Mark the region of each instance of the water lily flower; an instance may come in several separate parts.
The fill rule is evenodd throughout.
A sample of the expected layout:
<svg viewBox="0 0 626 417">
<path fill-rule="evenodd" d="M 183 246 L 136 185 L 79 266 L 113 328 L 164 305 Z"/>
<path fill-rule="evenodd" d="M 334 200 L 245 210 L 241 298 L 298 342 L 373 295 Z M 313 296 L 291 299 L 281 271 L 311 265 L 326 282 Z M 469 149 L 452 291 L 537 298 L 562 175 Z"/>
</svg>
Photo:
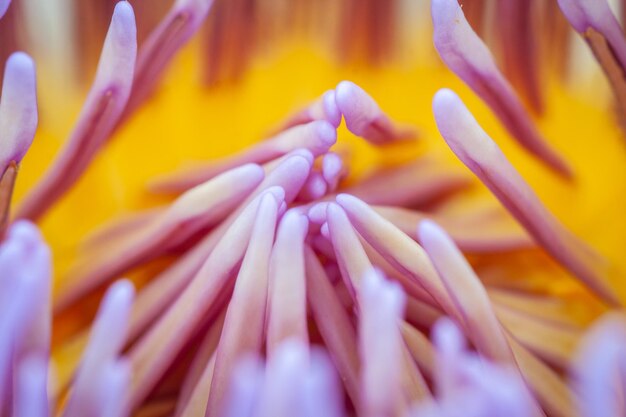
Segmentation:
<svg viewBox="0 0 626 417">
<path fill-rule="evenodd" d="M 623 381 L 626 371 L 625 276 L 626 149 L 624 140 L 626 37 L 611 4 L 604 0 L 531 1 L 433 0 L 427 6 L 410 0 L 283 2 L 247 0 L 103 1 L 52 3 L 36 0 L 0 0 L 0 57 L 4 65 L 0 105 L 0 417 L 201 417 L 501 417 L 623 416 Z"/>
</svg>

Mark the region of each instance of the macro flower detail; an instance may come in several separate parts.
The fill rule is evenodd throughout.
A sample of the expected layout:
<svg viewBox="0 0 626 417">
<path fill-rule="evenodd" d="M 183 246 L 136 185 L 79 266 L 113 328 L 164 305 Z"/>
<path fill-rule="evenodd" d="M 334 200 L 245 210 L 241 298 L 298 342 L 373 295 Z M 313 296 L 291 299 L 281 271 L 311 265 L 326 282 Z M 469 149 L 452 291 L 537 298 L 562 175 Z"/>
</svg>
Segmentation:
<svg viewBox="0 0 626 417">
<path fill-rule="evenodd" d="M 552 5 L 525 1 L 431 0 L 428 12 L 414 1 L 271 2 L 248 0 L 175 0 L 169 8 L 153 1 L 71 2 L 35 12 L 40 0 L 0 1 L 0 34 L 29 52 L 13 52 L 6 59 L 0 101 L 0 417 L 166 417 L 450 417 L 623 416 L 622 385 L 626 336 L 623 247 L 626 243 L 623 108 L 624 34 L 607 1 L 561 0 Z M 90 87 L 68 78 L 68 68 L 84 72 L 95 49 L 100 55 Z M 47 31 L 42 21 L 59 31 L 69 26 L 59 50 L 51 38 L 38 50 L 37 33 Z M 583 36 L 597 61 L 575 57 L 587 50 L 567 44 L 575 31 Z M 566 73 L 568 58 L 593 75 Z M 27 38 L 14 29 L 23 20 Z M 527 24 L 538 32 L 516 33 Z"/>
</svg>

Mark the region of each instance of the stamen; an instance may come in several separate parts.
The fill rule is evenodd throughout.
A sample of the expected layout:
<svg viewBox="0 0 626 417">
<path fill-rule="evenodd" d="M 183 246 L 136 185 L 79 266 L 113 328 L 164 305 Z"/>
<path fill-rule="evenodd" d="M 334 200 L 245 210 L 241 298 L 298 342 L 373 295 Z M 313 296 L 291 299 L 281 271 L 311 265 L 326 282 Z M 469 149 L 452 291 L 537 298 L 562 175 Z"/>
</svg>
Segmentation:
<svg viewBox="0 0 626 417">
<path fill-rule="evenodd" d="M 333 127 L 338 128 L 340 124 L 342 115 L 337 105 L 336 99 L 335 90 L 330 90 L 325 92 L 322 96 L 305 108 L 288 118 L 280 130 L 285 130 L 292 127 L 303 124 L 306 124 L 316 120 L 325 120 L 330 123 Z"/>
<path fill-rule="evenodd" d="M 435 350 L 427 336 L 407 322 L 404 322 L 401 327 L 402 336 L 413 358 L 429 380 L 433 379 L 436 369 Z"/>
<path fill-rule="evenodd" d="M 190 409 L 195 409 L 196 405 L 201 402 L 203 406 L 198 406 L 201 413 L 206 410 L 210 388 L 210 382 L 213 378 L 214 367 L 216 358 L 216 351 L 223 328 L 226 313 L 226 309 L 216 318 L 211 321 L 209 329 L 199 343 L 198 349 L 182 383 L 180 387 L 175 415 L 180 416 L 194 415 Z M 198 400 L 202 395 L 202 401 Z"/>
<path fill-rule="evenodd" d="M 329 152 L 323 156 L 322 165 L 322 173 L 328 187 L 328 192 L 334 192 L 339 185 L 339 183 L 347 174 L 347 168 L 344 166 L 342 158 L 337 154 L 333 152 Z"/>
<path fill-rule="evenodd" d="M 18 168 L 16 162 L 11 162 L 4 172 L 4 174 L 0 176 L 0 242 L 2 239 L 6 229 L 8 227 L 10 215 L 10 208 L 12 196 L 17 175 Z"/>
<path fill-rule="evenodd" d="M 267 304 L 268 300 L 268 287 L 270 283 L 271 276 L 268 271 L 270 264 L 270 254 L 274 252 L 272 247 L 278 215 L 278 205 L 273 196 L 267 195 L 261 200 L 247 250 L 235 282 L 235 286 L 226 315 L 225 322 L 216 354 L 216 361 L 207 405 L 206 416 L 219 416 L 224 406 L 224 400 L 231 372 L 239 356 L 250 353 L 259 353 L 263 345 L 263 338 L 266 319 L 265 311 L 269 307 L 271 321 L 272 306 Z"/>
<path fill-rule="evenodd" d="M 533 406 L 532 398 L 527 391 L 522 380 L 517 374 L 506 367 L 499 366 L 481 359 L 466 350 L 464 338 L 454 324 L 446 319 L 442 319 L 436 323 L 433 329 L 433 341 L 437 348 L 437 357 L 436 368 L 439 372 L 435 381 L 438 389 L 441 393 L 439 400 L 440 407 L 452 415 L 464 414 L 466 412 L 471 415 L 499 416 L 505 414 L 510 414 L 519 417 L 535 416 L 536 417 L 544 415 L 543 411 Z M 416 412 L 421 412 L 421 406 L 418 405 Z"/>
<path fill-rule="evenodd" d="M 376 213 L 372 208 L 362 201 L 348 194 L 340 194 L 337 198 L 337 202 L 343 209 L 354 226 L 369 244 L 378 252 L 393 266 L 426 290 L 432 296 L 445 312 L 456 318 L 459 314 L 451 299 L 426 253 L 418 244 Z"/>
<path fill-rule="evenodd" d="M 338 204 L 330 203 L 327 207 L 327 213 L 329 234 L 335 251 L 343 282 L 355 305 L 358 309 L 360 302 L 358 298 L 359 291 L 364 276 L 374 269 L 345 211 Z M 430 393 L 421 373 L 412 360 L 406 346 L 403 346 L 403 352 L 402 357 L 403 369 L 401 377 L 405 398 L 415 400 L 428 397 Z"/>
<path fill-rule="evenodd" d="M 443 398 L 455 395 L 455 388 L 459 383 L 459 367 L 462 355 L 466 348 L 466 341 L 462 333 L 455 323 L 448 318 L 443 318 L 436 322 L 431 331 L 432 342 L 436 349 L 436 358 L 437 358 L 434 376 L 435 389 L 438 396 Z"/>
<path fill-rule="evenodd" d="M 569 388 L 558 374 L 551 368 L 521 345 L 514 336 L 508 336 L 508 340 L 520 369 L 524 378 L 528 383 L 537 400 L 540 404 L 547 415 L 562 417 L 566 417 L 576 415 L 572 402 L 573 394 Z"/>
<path fill-rule="evenodd" d="M 439 54 L 448 67 L 482 98 L 501 121 L 514 138 L 525 148 L 557 172 L 570 178 L 574 174 L 569 166 L 558 153 L 549 146 L 534 125 L 508 82 L 500 72 L 488 48 L 470 27 L 457 0 L 432 0 L 432 14 L 434 29 L 434 43 Z"/>
<path fill-rule="evenodd" d="M 437 221 L 453 239 L 456 245 L 465 253 L 479 254 L 486 253 L 498 253 L 530 248 L 536 245 L 521 226 L 509 217 L 505 217 L 496 212 L 486 210 L 484 216 L 466 211 L 454 216 L 423 212 L 388 206 L 372 206 L 374 210 L 409 236 L 413 234 L 416 226 L 426 219 L 431 219 Z"/>
<path fill-rule="evenodd" d="M 260 197 L 265 193 L 270 193 L 279 201 L 292 202 L 300 190 L 310 172 L 312 159 L 309 152 L 309 157 L 294 153 L 283 158 L 265 178 L 262 182 L 241 206 L 206 237 L 168 269 L 152 279 L 148 285 L 142 289 L 138 296 L 134 307 L 129 330 L 129 339 L 133 339 L 138 335 L 170 305 L 188 284 L 194 278 L 214 249 L 232 225 L 237 225 L 242 228 L 236 233 L 242 233 L 251 227 Z M 67 373 L 62 380 L 62 385 L 67 383 L 71 373 Z M 65 368 L 73 369 L 73 364 L 69 363 Z M 75 347 L 71 346 L 67 347 L 70 351 Z M 68 357 L 72 359 L 71 353 Z"/>
<path fill-rule="evenodd" d="M 541 71 L 539 60 L 540 46 L 543 42 L 542 34 L 538 33 L 537 2 L 517 0 L 513 1 L 500 2 L 496 3 L 496 16 L 497 38 L 499 42 L 503 70 L 507 77 L 515 87 L 517 92 L 535 113 L 541 115 L 545 109 L 542 84 L 540 79 Z"/>
<path fill-rule="evenodd" d="M 38 123 L 35 68 L 33 60 L 23 52 L 16 52 L 10 56 L 6 63 L 2 89 L 2 95 L 0 99 L 0 176 L 4 175 L 7 169 L 12 162 L 19 164 L 32 143 Z"/>
<path fill-rule="evenodd" d="M 457 95 L 449 90 L 441 90 L 435 95 L 433 106 L 436 121 L 441 134 L 456 155 L 492 192 L 520 223 L 524 226 L 534 239 L 560 263 L 605 301 L 613 305 L 620 305 L 619 298 L 606 280 L 609 267 L 605 261 L 566 229 L 561 224 L 543 205 L 496 145 L 481 128 Z"/>
<path fill-rule="evenodd" d="M 244 255 L 251 233 L 250 222 L 234 221 L 217 244 L 193 279 L 168 310 L 159 320 L 136 344 L 131 351 L 130 356 L 134 366 L 134 378 L 131 390 L 130 400 L 133 407 L 141 402 L 167 369 L 193 332 L 201 322 L 207 311 L 218 297 L 221 291 L 228 283 Z M 264 198 L 275 198 L 273 195 Z"/>
<path fill-rule="evenodd" d="M 120 275 L 134 267 L 156 258 L 180 246 L 193 241 L 199 233 L 222 220 L 242 203 L 264 178 L 264 172 L 259 165 L 249 164 L 229 171 L 200 186 L 195 187 L 180 197 L 160 215 L 124 240 L 118 241 L 115 247 L 107 246 L 93 250 L 83 255 L 80 262 L 69 272 L 67 278 L 62 281 L 60 289 L 55 301 L 55 309 L 59 311 L 75 301 L 89 291 L 112 278 Z"/>
<path fill-rule="evenodd" d="M 14 403 L 14 415 L 22 417 L 41 417 L 50 415 L 49 409 L 54 407 L 49 407 L 49 402 L 47 389 L 48 373 L 48 362 L 46 356 L 33 355 L 22 360 L 18 367 Z"/>
<path fill-rule="evenodd" d="M 128 361 L 124 359 L 120 359 L 110 364 L 102 370 L 101 383 L 98 388 L 96 401 L 90 405 L 91 409 L 100 409 L 103 416 L 127 416 L 129 413 L 127 399 L 127 394 L 132 372 Z"/>
<path fill-rule="evenodd" d="M 134 110 L 140 106 L 149 95 L 174 55 L 184 46 L 205 20 L 213 4 L 213 0 L 177 0 L 163 19 L 143 43 L 138 53 L 132 94 L 126 106 L 126 115 L 132 114 Z"/>
<path fill-rule="evenodd" d="M 2 18 L 8 9 L 9 6 L 11 2 L 11 0 L 0 0 L 0 19 Z"/>
<path fill-rule="evenodd" d="M 355 84 L 349 81 L 342 81 L 336 88 L 336 99 L 338 108 L 343 115 L 348 129 L 355 134 L 378 146 L 415 139 L 418 135 L 414 129 L 406 127 L 400 127 L 394 124 L 385 113 L 382 112 L 378 105 L 364 90 Z"/>
<path fill-rule="evenodd" d="M 345 189 L 345 192 L 372 204 L 408 207 L 416 207 L 421 206 L 465 188 L 470 184 L 470 179 L 464 173 L 440 163 L 430 158 L 424 158 L 415 162 L 397 167 L 378 170 L 357 183 Z"/>
<path fill-rule="evenodd" d="M 572 377 L 578 405 L 583 417 L 601 416 L 616 417 L 624 414 L 625 408 L 623 400 L 623 388 L 625 372 L 624 363 L 626 356 L 626 320 L 622 313 L 609 313 L 602 317 L 595 323 L 582 342 L 575 363 Z"/>
<path fill-rule="evenodd" d="M 495 304 L 503 308 L 514 311 L 534 319 L 554 324 L 556 326 L 568 328 L 581 331 L 586 326 L 591 324 L 591 322 L 596 315 L 596 311 L 593 306 L 586 308 L 581 308 L 582 306 L 574 300 L 567 299 L 562 297 L 555 297 L 548 295 L 525 293 L 503 289 L 490 288 L 488 291 L 490 297 Z"/>
<path fill-rule="evenodd" d="M 263 181 L 242 205 L 240 209 L 236 211 L 226 220 L 171 267 L 155 278 L 142 290 L 138 297 L 130 328 L 131 335 L 137 335 L 170 304 L 188 283 L 192 280 L 218 243 L 223 237 L 232 225 L 239 224 L 245 230 L 252 225 L 253 217 L 261 196 L 265 193 L 270 193 L 279 201 L 292 202 L 300 190 L 311 170 L 311 165 L 308 159 L 299 155 L 287 156 L 274 170 L 268 173 Z M 244 225 L 249 221 L 249 226 Z"/>
<path fill-rule="evenodd" d="M 480 353 L 497 362 L 515 364 L 515 360 L 508 344 L 501 325 L 492 308 L 487 292 L 469 264 L 450 238 L 441 228 L 431 221 L 426 220 L 421 222 L 417 230 L 420 241 L 434 265 L 447 290 L 463 317 L 467 333 Z"/>
<path fill-rule="evenodd" d="M 280 222 L 276 239 L 271 254 L 270 267 L 269 295 L 267 325 L 267 350 L 270 357 L 280 342 L 287 339 L 297 340 L 306 345 L 309 344 L 306 307 L 307 303 L 304 252 L 304 242 L 308 229 L 308 218 L 293 209 L 285 214 Z"/>
<path fill-rule="evenodd" d="M 513 334 L 519 342 L 540 358 L 557 369 L 567 369 L 570 365 L 574 350 L 580 339 L 581 335 L 581 330 L 568 327 L 549 322 L 502 306 L 495 305 L 497 315 L 502 324 Z"/>
<path fill-rule="evenodd" d="M 357 235 L 348 218 L 345 211 L 336 204 L 330 202 L 327 206 L 327 236 L 331 241 L 335 252 L 338 265 L 345 285 L 354 300 L 357 300 L 357 290 L 361 284 L 362 277 L 373 268 L 373 267 L 362 246 Z"/>
<path fill-rule="evenodd" d="M 265 383 L 257 415 L 261 417 L 291 417 L 299 414 L 301 401 L 303 397 L 304 379 L 310 370 L 309 355 L 309 347 L 295 340 L 290 340 L 282 343 L 278 348 L 275 354 L 270 357 L 266 368 Z"/>
<path fill-rule="evenodd" d="M 116 6 L 103 48 L 95 79 L 74 129 L 60 153 L 39 182 L 27 195 L 18 210 L 17 217 L 36 220 L 46 213 L 51 206 L 69 190 L 80 177 L 109 137 L 122 114 L 130 93 L 135 65 L 136 51 L 136 29 L 133 9 L 127 1 L 119 1 Z"/>
<path fill-rule="evenodd" d="M 183 191 L 209 180 L 219 174 L 246 163 L 253 163 L 264 164 L 302 148 L 310 151 L 314 157 L 325 154 L 336 141 L 337 137 L 335 128 L 326 121 L 315 121 L 310 123 L 293 127 L 278 134 L 274 137 L 258 143 L 239 153 L 197 168 L 166 175 L 151 182 L 149 188 L 154 192 L 177 193 Z"/>
<path fill-rule="evenodd" d="M 310 247 L 305 246 L 306 277 L 307 281 L 307 298 L 315 322 L 320 333 L 338 370 L 348 395 L 354 404 L 358 404 L 359 394 L 359 381 L 358 377 L 360 365 L 358 357 L 356 332 L 350 318 L 329 279 L 317 256 Z"/>
<path fill-rule="evenodd" d="M 361 411 L 364 415 L 369 417 L 398 415 L 403 406 L 401 374 L 402 370 L 403 341 L 399 328 L 405 305 L 405 296 L 402 290 L 398 285 L 387 281 L 377 272 L 372 270 L 364 276 L 359 292 L 359 349 L 362 366 L 361 373 Z"/>
<path fill-rule="evenodd" d="M 17 364 L 13 363 L 30 354 L 47 354 L 49 341 L 49 325 L 41 311 L 41 306 L 46 306 L 51 277 L 50 253 L 35 226 L 27 222 L 16 222 L 9 229 L 7 238 L 0 246 L 0 318 L 0 341 L 5 342 L 0 344 L 0 410 L 4 410 L 4 404 L 11 399 L 6 396 L 12 391 L 5 389 L 11 385 L 13 370 Z M 40 330 L 42 334 L 33 334 Z"/>
<path fill-rule="evenodd" d="M 215 368 L 216 357 L 215 352 L 210 358 L 204 369 L 204 371 L 200 377 L 184 406 L 177 416 L 184 417 L 194 417 L 204 414 L 207 408 L 209 393 L 212 383 L 213 375 Z M 171 412 L 166 414 L 171 415 Z"/>
<path fill-rule="evenodd" d="M 94 403 L 98 405 L 102 387 L 98 384 L 103 384 L 107 368 L 114 367 L 120 353 L 126 341 L 126 330 L 134 296 L 134 289 L 130 282 L 123 280 L 112 285 L 105 295 L 90 334 L 90 339 L 83 356 L 67 406 L 63 413 L 64 417 L 76 417 L 89 415 Z M 114 379 L 128 377 L 128 370 L 119 369 L 118 371 L 113 370 L 114 373 L 121 372 L 127 375 L 110 375 Z M 128 387 L 122 386 L 120 394 Z M 116 390 L 121 387 L 106 387 Z M 123 405 L 117 404 L 121 407 L 125 407 L 125 400 Z M 112 381 L 116 384 L 123 381 Z M 109 406 L 104 404 L 100 406 Z"/>
<path fill-rule="evenodd" d="M 343 416 L 343 393 L 336 372 L 330 359 L 325 350 L 318 348 L 311 349 L 309 373 L 308 371 L 304 381 L 302 405 L 303 416 L 312 417 L 316 416 L 339 417 Z"/>
<path fill-rule="evenodd" d="M 255 411 L 258 410 L 264 377 L 264 371 L 262 362 L 252 355 L 239 358 L 239 362 L 232 372 L 232 379 L 228 393 L 225 399 L 226 406 L 223 415 L 225 417 L 251 417 L 256 415 Z"/>
<path fill-rule="evenodd" d="M 298 197 L 298 201 L 303 202 L 310 202 L 318 200 L 325 196 L 328 190 L 328 186 L 323 176 L 322 172 L 314 168 L 309 176 L 300 193 Z"/>
<path fill-rule="evenodd" d="M 622 123 L 626 120 L 626 41 L 619 23 L 617 19 L 613 14 L 606 0 L 558 0 L 560 8 L 575 30 L 581 34 L 586 41 L 599 62 L 612 86 L 617 100 L 621 108 Z"/>
</svg>

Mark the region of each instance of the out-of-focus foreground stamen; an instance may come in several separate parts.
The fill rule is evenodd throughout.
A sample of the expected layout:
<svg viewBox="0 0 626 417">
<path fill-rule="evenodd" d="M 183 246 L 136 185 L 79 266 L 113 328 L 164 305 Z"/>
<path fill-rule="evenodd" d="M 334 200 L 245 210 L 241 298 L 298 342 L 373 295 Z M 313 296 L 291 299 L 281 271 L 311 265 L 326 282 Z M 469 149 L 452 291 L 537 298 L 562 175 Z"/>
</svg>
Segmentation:
<svg viewBox="0 0 626 417">
<path fill-rule="evenodd" d="M 23 53 L 19 52 L 13 54 L 7 61 L 6 65 L 0 102 L 0 236 L 4 233 L 9 217 L 9 207 L 16 178 L 19 164 L 31 145 L 36 131 L 38 120 L 35 71 L 34 63 L 30 57 Z M 0 5 L 0 18 L 3 13 Z"/>
</svg>

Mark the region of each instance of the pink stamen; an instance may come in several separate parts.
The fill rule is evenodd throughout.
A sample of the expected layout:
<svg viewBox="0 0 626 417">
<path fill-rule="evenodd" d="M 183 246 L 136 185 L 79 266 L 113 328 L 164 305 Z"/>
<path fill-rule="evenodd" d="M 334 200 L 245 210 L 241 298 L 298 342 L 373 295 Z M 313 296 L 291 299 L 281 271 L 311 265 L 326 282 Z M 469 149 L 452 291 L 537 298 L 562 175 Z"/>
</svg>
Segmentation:
<svg viewBox="0 0 626 417">
<path fill-rule="evenodd" d="M 459 314 L 457 310 L 426 253 L 416 242 L 380 216 L 364 202 L 348 194 L 342 194 L 337 197 L 337 201 L 350 219 L 351 224 L 357 229 L 363 238 L 395 268 L 423 288 L 439 305 L 446 312 L 455 318 Z"/>
<path fill-rule="evenodd" d="M 50 415 L 50 407 L 47 387 L 48 377 L 48 359 L 46 355 L 32 355 L 21 360 L 18 366 L 14 403 L 14 416 L 25 417 L 45 417 Z"/>
<path fill-rule="evenodd" d="M 11 0 L 0 0 L 0 19 L 2 18 L 8 9 L 9 6 L 11 2 Z"/>
<path fill-rule="evenodd" d="M 259 406 L 264 377 L 264 368 L 262 363 L 253 355 L 241 357 L 232 374 L 232 379 L 228 393 L 225 399 L 226 405 L 222 417 L 251 417 L 255 416 Z"/>
<path fill-rule="evenodd" d="M 523 225 L 536 241 L 560 263 L 604 300 L 612 305 L 620 305 L 619 298 L 606 280 L 608 267 L 605 260 L 594 252 L 566 229 L 559 222 L 543 205 L 496 145 L 485 133 L 457 95 L 451 91 L 443 89 L 436 94 L 433 103 L 435 118 L 440 132 L 457 157 L 472 170 L 519 222 Z"/>
<path fill-rule="evenodd" d="M 358 377 L 360 365 L 358 357 L 356 332 L 350 318 L 324 270 L 317 256 L 310 248 L 305 246 L 305 253 L 307 288 L 307 298 L 314 319 L 336 367 L 340 374 L 347 392 L 353 402 L 357 405 L 359 397 L 359 381 Z"/>
<path fill-rule="evenodd" d="M 361 373 L 361 410 L 364 416 L 371 417 L 397 415 L 403 404 L 401 375 L 402 371 L 403 340 L 398 326 L 403 317 L 405 302 L 405 296 L 402 290 L 398 285 L 387 281 L 377 272 L 372 270 L 364 276 L 359 292 L 359 349 L 362 366 Z"/>
<path fill-rule="evenodd" d="M 167 175 L 153 180 L 150 186 L 151 190 L 158 192 L 181 192 L 206 181 L 221 173 L 246 163 L 253 163 L 264 164 L 288 154 L 291 154 L 299 149 L 306 149 L 315 157 L 326 153 L 335 142 L 337 138 L 335 128 L 325 121 L 315 121 L 310 123 L 293 127 L 278 134 L 274 137 L 258 143 L 239 153 L 197 168 Z"/>
<path fill-rule="evenodd" d="M 323 156 L 322 165 L 322 171 L 323 177 L 327 184 L 329 192 L 334 192 L 337 188 L 340 182 L 347 174 L 347 169 L 344 165 L 341 156 L 333 152 L 329 152 Z"/>
<path fill-rule="evenodd" d="M 177 247 L 193 241 L 199 233 L 218 223 L 233 212 L 265 178 L 261 166 L 250 164 L 229 171 L 200 186 L 195 187 L 180 197 L 160 215 L 123 241 L 118 241 L 114 247 L 108 245 L 97 251 L 91 251 L 82 257 L 83 261 L 74 267 L 63 282 L 55 301 L 55 310 L 63 309 L 91 290 L 114 277 L 122 274 L 134 267 L 169 252 Z"/>
<path fill-rule="evenodd" d="M 304 243 L 308 229 L 308 218 L 295 210 L 290 210 L 283 217 L 280 222 L 275 243 L 272 249 L 270 264 L 269 297 L 267 315 L 267 350 L 270 357 L 281 341 L 288 339 L 298 340 L 305 345 L 309 344 L 306 307 L 307 303 L 304 252 Z"/>
<path fill-rule="evenodd" d="M 34 137 L 38 122 L 35 67 L 33 60 L 23 52 L 16 52 L 11 55 L 6 63 L 2 90 L 2 95 L 0 99 L 0 178 L 4 175 L 11 162 L 19 164 L 31 145 Z M 0 17 L 2 14 L 2 8 L 0 4 Z"/>
<path fill-rule="evenodd" d="M 493 57 L 487 47 L 469 25 L 457 0 L 433 0 L 431 9 L 434 28 L 434 43 L 439 54 L 448 67 L 465 82 L 485 101 L 515 139 L 530 152 L 557 172 L 567 177 L 571 177 L 573 173 L 569 165 L 564 161 L 559 153 L 549 147 L 536 128 L 510 85 L 498 69 Z"/>
<path fill-rule="evenodd" d="M 134 77 L 132 94 L 126 107 L 126 114 L 130 114 L 145 101 L 175 54 L 184 46 L 205 20 L 213 4 L 213 0 L 177 0 L 160 23 L 152 32 L 144 42 L 137 56 L 136 71 Z"/>
<path fill-rule="evenodd" d="M 260 202 L 254 226 L 250 237 L 249 244 L 235 283 L 235 288 L 226 315 L 225 322 L 216 354 L 216 360 L 207 407 L 206 416 L 219 416 L 224 406 L 224 400 L 231 372 L 239 356 L 251 353 L 259 354 L 263 344 L 263 337 L 266 318 L 265 314 L 268 298 L 268 288 L 272 273 L 268 272 L 278 214 L 278 207 L 277 202 L 273 196 L 266 194 Z"/>
<path fill-rule="evenodd" d="M 622 68 L 626 68 L 626 42 L 620 24 L 615 16 L 612 12 L 606 0 L 558 0 L 559 5 L 563 13 L 570 22 L 576 31 L 584 35 L 590 28 L 600 33 L 605 37 Z"/>
<path fill-rule="evenodd" d="M 453 215 L 423 212 L 389 206 L 373 206 L 374 210 L 409 236 L 413 233 L 417 225 L 428 219 L 435 220 L 444 227 L 453 239 L 456 245 L 465 253 L 479 254 L 484 253 L 497 253 L 530 248 L 535 246 L 534 242 L 521 226 L 512 219 L 493 211 L 488 211 L 485 216 L 478 216 L 467 211 Z"/>
<path fill-rule="evenodd" d="M 216 358 L 216 351 L 223 329 L 226 312 L 225 308 L 220 315 L 212 321 L 206 333 L 200 342 L 197 351 L 191 364 L 180 387 L 180 392 L 177 399 L 176 416 L 186 415 L 192 403 L 196 402 L 198 393 L 197 391 L 202 390 L 204 407 L 202 411 L 206 409 L 210 390 L 199 388 L 206 386 L 207 370 L 209 367 L 214 368 L 214 362 Z M 210 371 L 211 375 L 210 380 L 211 380 L 214 369 Z"/>
<path fill-rule="evenodd" d="M 336 86 L 336 99 L 337 105 L 346 122 L 346 125 L 351 132 L 378 146 L 415 139 L 417 135 L 416 131 L 411 128 L 396 126 L 380 108 L 376 102 L 361 88 L 355 84 L 349 81 L 343 81 Z"/>
<path fill-rule="evenodd" d="M 134 379 L 131 390 L 131 404 L 135 406 L 141 402 L 154 386 L 183 347 L 185 343 L 201 322 L 204 315 L 231 279 L 234 272 L 244 256 L 251 232 L 251 218 L 247 221 L 237 221 L 232 224 L 208 257 L 201 268 L 176 301 L 151 329 L 148 333 L 141 338 L 133 348 L 130 355 L 134 365 Z"/>
<path fill-rule="evenodd" d="M 95 403 L 105 407 L 109 406 L 122 408 L 126 407 L 125 393 L 130 372 L 124 364 L 117 368 L 118 357 L 126 341 L 126 330 L 134 296 L 134 289 L 131 283 L 123 280 L 112 285 L 106 293 L 91 331 L 90 338 L 74 381 L 72 393 L 63 414 L 64 417 L 76 417 L 88 415 Z M 100 384 L 107 385 L 118 404 L 102 404 L 100 396 L 104 388 Z M 106 382 L 107 372 L 113 372 L 107 376 L 112 379 Z M 123 394 L 123 399 L 116 397 Z"/>
<path fill-rule="evenodd" d="M 462 254 L 449 237 L 440 227 L 431 221 L 426 220 L 420 223 L 417 234 L 420 242 L 428 254 L 453 301 L 464 318 L 464 325 L 467 329 L 467 333 L 480 353 L 497 362 L 502 362 L 515 365 L 515 360 L 507 341 L 502 327 L 493 310 L 487 293 L 480 280 Z"/>
<path fill-rule="evenodd" d="M 577 403 L 583 417 L 601 416 L 614 417 L 623 415 L 626 410 L 623 400 L 624 378 L 626 374 L 626 320 L 622 313 L 608 313 L 596 322 L 581 343 L 574 366 L 572 378 L 576 393 Z"/>
<path fill-rule="evenodd" d="M 27 195 L 18 210 L 17 217 L 36 220 L 46 213 L 49 208 L 67 191 L 71 188 L 83 173 L 110 135 L 121 116 L 131 91 L 136 55 L 136 29 L 133 9 L 127 1 L 119 1 L 116 6 L 103 48 L 95 79 L 74 129 L 60 153 L 39 182 Z"/>
<path fill-rule="evenodd" d="M 430 203 L 435 200 L 466 188 L 470 183 L 470 179 L 461 171 L 444 165 L 429 158 L 423 158 L 415 162 L 395 167 L 378 170 L 355 184 L 345 189 L 344 192 L 359 198 L 370 204 L 387 205 L 406 207 L 418 207 Z"/>
<path fill-rule="evenodd" d="M 340 125 L 341 119 L 341 114 L 337 105 L 336 99 L 335 90 L 330 90 L 325 92 L 322 96 L 305 108 L 296 113 L 287 119 L 281 129 L 284 130 L 299 125 L 309 123 L 316 120 L 325 120 L 327 121 L 336 128 Z"/>
<path fill-rule="evenodd" d="M 301 192 L 298 197 L 298 200 L 302 202 L 309 202 L 314 201 L 320 199 L 325 196 L 328 190 L 328 185 L 324 178 L 322 173 L 318 170 L 312 170 L 310 175 Z"/>
</svg>

